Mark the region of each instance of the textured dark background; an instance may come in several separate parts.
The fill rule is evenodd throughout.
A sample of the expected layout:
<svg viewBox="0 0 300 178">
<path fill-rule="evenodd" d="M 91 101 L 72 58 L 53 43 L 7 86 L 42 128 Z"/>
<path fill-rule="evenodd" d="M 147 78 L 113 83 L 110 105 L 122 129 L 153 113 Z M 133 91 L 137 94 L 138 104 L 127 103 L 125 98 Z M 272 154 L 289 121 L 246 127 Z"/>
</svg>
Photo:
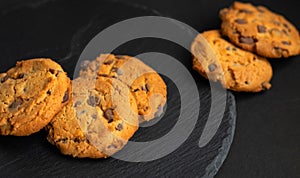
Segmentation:
<svg viewBox="0 0 300 178">
<path fill-rule="evenodd" d="M 300 81 L 299 83 L 300 75 L 299 71 L 300 67 L 300 56 L 287 59 L 278 59 L 270 60 L 274 69 L 274 77 L 272 81 L 273 86 L 271 90 L 267 92 L 256 94 L 246 93 L 234 93 L 237 101 L 237 119 L 236 130 L 234 140 L 227 158 L 216 177 L 240 178 L 255 177 L 300 177 L 300 117 Z M 171 17 L 186 23 L 199 31 L 219 28 L 220 22 L 218 15 L 218 10 L 223 7 L 229 6 L 233 1 L 223 0 L 186 0 L 182 1 L 166 0 L 119 0 L 124 2 L 145 8 L 155 9 L 160 12 L 163 16 Z M 299 11 L 300 1 L 285 0 L 265 1 L 250 1 L 254 3 L 266 5 L 273 10 L 283 14 L 300 29 Z M 17 2 L 23 2 L 23 0 L 6 1 L 2 0 L 0 4 L 1 9 Z M 5 29 L 5 23 L 0 26 Z M 113 8 L 110 13 L 115 13 Z M 70 1 L 71 6 L 74 1 Z M 79 11 L 77 13 L 86 13 Z M 56 28 L 64 28 L 60 26 Z M 5 49 L 4 45 L 1 49 Z"/>
</svg>

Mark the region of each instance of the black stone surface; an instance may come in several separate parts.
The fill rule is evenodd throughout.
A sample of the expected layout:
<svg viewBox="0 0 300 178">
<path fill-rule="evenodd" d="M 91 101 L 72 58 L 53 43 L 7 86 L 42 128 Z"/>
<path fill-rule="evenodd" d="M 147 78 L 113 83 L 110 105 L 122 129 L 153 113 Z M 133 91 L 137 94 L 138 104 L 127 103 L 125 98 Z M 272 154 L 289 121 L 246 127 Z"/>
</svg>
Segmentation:
<svg viewBox="0 0 300 178">
<path fill-rule="evenodd" d="M 177 59 L 191 72 L 197 83 L 201 104 L 199 117 L 195 128 L 189 138 L 177 149 L 165 157 L 154 161 L 137 163 L 126 162 L 111 158 L 102 160 L 76 159 L 61 155 L 58 150 L 47 142 L 46 135 L 44 131 L 25 137 L 0 136 L 0 177 L 22 177 L 51 176 L 55 177 L 68 176 L 84 177 L 88 176 L 111 177 L 159 177 L 163 176 L 178 177 L 211 177 L 215 175 L 224 161 L 230 147 L 234 133 L 236 113 L 235 108 L 235 100 L 232 94 L 228 91 L 226 109 L 221 125 L 213 139 L 203 148 L 198 147 L 199 140 L 210 110 L 210 87 L 208 82 L 191 69 L 191 56 L 187 51 L 170 42 L 156 39 L 138 39 L 123 45 L 116 49 L 113 53 L 120 54 L 128 54 L 133 55 L 149 51 L 156 51 L 172 55 Z M 17 1 L 4 1 L 0 3 L 0 27 L 0 41 L 1 63 L 0 70 L 4 71 L 13 66 L 17 60 L 35 57 L 50 57 L 59 62 L 71 76 L 79 56 L 85 45 L 99 32 L 106 27 L 127 18 L 145 15 L 160 15 L 160 13 L 147 7 L 134 3 L 117 1 L 113 2 L 91 0 L 85 1 L 52 0 L 40 1 Z M 154 126 L 140 129 L 131 140 L 144 141 L 158 138 L 167 133 L 176 122 L 180 108 L 180 101 L 178 89 L 168 78 L 164 77 L 168 87 L 168 106 L 165 116 Z"/>
</svg>

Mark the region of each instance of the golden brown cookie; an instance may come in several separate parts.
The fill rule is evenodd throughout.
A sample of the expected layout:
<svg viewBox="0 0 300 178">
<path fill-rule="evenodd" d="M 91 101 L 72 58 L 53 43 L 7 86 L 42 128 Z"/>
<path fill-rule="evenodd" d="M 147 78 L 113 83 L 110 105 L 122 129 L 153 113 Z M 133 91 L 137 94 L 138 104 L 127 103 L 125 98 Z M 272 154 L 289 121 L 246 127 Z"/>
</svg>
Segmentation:
<svg viewBox="0 0 300 178">
<path fill-rule="evenodd" d="M 291 23 L 281 15 L 275 13 L 271 11 L 265 7 L 261 6 L 256 7 L 249 3 L 236 2 L 229 8 L 225 8 L 220 11 L 220 16 L 222 20 L 222 33 L 229 37 L 230 41 L 242 48 L 246 50 L 255 52 L 260 55 L 265 57 L 274 58 L 287 57 L 296 55 L 300 54 L 300 38 L 299 33 L 293 24 Z"/>
<path fill-rule="evenodd" d="M 89 78 L 78 78 L 72 81 L 72 85 L 73 89 L 71 102 L 62 109 L 50 123 L 47 127 L 49 133 L 47 139 L 48 137 L 49 142 L 57 146 L 63 154 L 70 155 L 81 158 L 105 158 L 113 154 L 121 149 L 126 144 L 130 137 L 134 134 L 138 127 L 138 119 L 136 103 L 127 87 L 118 80 L 109 80 L 100 77 L 96 81 Z"/>
<path fill-rule="evenodd" d="M 7 72 L 0 75 L 1 80 L 0 85 L 0 131 L 1 135 L 9 135 L 24 136 L 29 135 L 38 131 L 47 125 L 54 116 L 68 102 L 70 90 L 70 80 L 59 64 L 58 64 L 50 59 L 33 59 L 17 62 L 16 66 L 7 71 Z"/>
<path fill-rule="evenodd" d="M 225 88 L 236 91 L 253 92 L 258 92 L 265 89 L 269 89 L 271 87 L 270 82 L 272 75 L 272 68 L 270 64 L 266 59 L 239 48 L 222 38 L 219 30 L 211 30 L 198 35 L 192 45 L 191 48 L 193 55 L 195 56 L 193 60 L 193 68 L 197 71 L 202 75 L 206 77 L 208 75 L 212 81 L 220 81 Z M 203 42 L 204 38 L 207 41 L 210 46 L 205 45 L 206 43 Z M 212 50 L 215 54 L 210 54 Z"/>
<path fill-rule="evenodd" d="M 96 76 L 95 71 L 97 71 L 97 76 L 99 76 L 118 79 L 124 83 L 129 86 L 130 90 L 136 101 L 138 108 L 138 112 L 140 116 L 141 120 L 145 120 L 148 121 L 152 119 L 161 115 L 166 102 L 166 97 L 167 93 L 166 89 L 166 85 L 163 80 L 158 73 L 138 59 L 133 57 L 127 56 L 118 56 L 110 54 L 104 54 L 99 56 L 96 60 L 92 61 L 84 61 L 83 66 L 80 72 L 80 76 Z"/>
</svg>

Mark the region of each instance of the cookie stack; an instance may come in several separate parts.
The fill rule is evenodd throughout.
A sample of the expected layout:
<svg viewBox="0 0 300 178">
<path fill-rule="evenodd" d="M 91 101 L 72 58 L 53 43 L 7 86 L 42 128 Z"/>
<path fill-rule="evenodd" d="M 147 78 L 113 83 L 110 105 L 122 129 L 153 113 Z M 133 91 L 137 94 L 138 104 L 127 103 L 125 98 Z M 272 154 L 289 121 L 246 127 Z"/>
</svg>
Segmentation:
<svg viewBox="0 0 300 178">
<path fill-rule="evenodd" d="M 84 61 L 80 73 L 79 77 L 71 81 L 61 67 L 61 66 L 50 59 L 34 59 L 18 62 L 16 66 L 5 73 L 0 74 L 1 81 L 0 84 L 1 89 L 0 94 L 1 98 L 0 107 L 0 134 L 5 135 L 26 136 L 39 131 L 45 127 L 48 132 L 48 141 L 59 148 L 62 153 L 68 155 L 75 157 L 86 158 L 105 158 L 115 153 L 121 149 L 133 135 L 138 128 L 140 122 L 148 121 L 162 114 L 163 108 L 166 102 L 166 85 L 160 76 L 151 68 L 139 60 L 129 56 L 117 56 L 110 54 L 105 54 L 99 56 L 95 61 Z"/>
<path fill-rule="evenodd" d="M 220 17 L 222 21 L 221 30 L 210 30 L 198 35 L 191 46 L 191 50 L 193 54 L 193 68 L 201 74 L 213 81 L 217 81 L 221 82 L 224 88 L 235 91 L 250 92 L 258 92 L 269 89 L 271 86 L 270 81 L 272 77 L 272 67 L 266 58 L 286 58 L 300 54 L 300 38 L 299 33 L 293 24 L 292 24 L 282 16 L 271 11 L 265 7 L 261 6 L 256 7 L 249 3 L 235 2 L 231 7 L 220 10 Z M 215 55 L 208 55 L 209 51 L 213 51 Z M 203 39 L 210 45 L 203 45 Z"/>
</svg>

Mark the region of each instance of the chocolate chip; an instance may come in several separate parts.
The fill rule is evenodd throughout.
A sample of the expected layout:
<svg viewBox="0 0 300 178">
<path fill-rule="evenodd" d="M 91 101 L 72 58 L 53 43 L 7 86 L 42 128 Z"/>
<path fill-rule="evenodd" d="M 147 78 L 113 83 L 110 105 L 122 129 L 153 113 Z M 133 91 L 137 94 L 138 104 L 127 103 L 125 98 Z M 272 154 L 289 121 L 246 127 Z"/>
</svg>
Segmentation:
<svg viewBox="0 0 300 178">
<path fill-rule="evenodd" d="M 120 122 L 115 128 L 116 130 L 121 131 L 123 128 L 123 126 Z"/>
<path fill-rule="evenodd" d="M 5 76 L 1 79 L 1 83 L 3 83 L 9 78 L 7 74 L 6 76 Z"/>
<path fill-rule="evenodd" d="M 228 13 L 228 10 L 227 9 L 223 9 L 218 13 L 222 16 Z"/>
<path fill-rule="evenodd" d="M 117 69 L 116 73 L 119 75 L 123 75 L 123 71 L 121 69 Z"/>
<path fill-rule="evenodd" d="M 257 10 L 262 13 L 264 13 L 264 8 L 259 6 L 258 8 L 257 6 Z"/>
<path fill-rule="evenodd" d="M 257 28 L 258 32 L 261 33 L 265 33 L 266 31 L 266 27 L 262 25 L 258 25 Z"/>
<path fill-rule="evenodd" d="M 99 98 L 96 96 L 89 96 L 88 101 L 87 99 L 87 104 L 93 107 L 94 107 L 100 104 L 100 98 Z"/>
<path fill-rule="evenodd" d="M 106 61 L 102 64 L 109 65 L 111 64 L 115 61 L 113 59 L 107 59 L 109 60 L 104 60 Z"/>
<path fill-rule="evenodd" d="M 23 74 L 18 74 L 17 79 L 21 79 L 24 78 L 25 75 Z"/>
<path fill-rule="evenodd" d="M 281 31 L 286 35 L 288 35 L 288 32 L 284 29 Z"/>
<path fill-rule="evenodd" d="M 118 59 L 123 60 L 127 59 L 126 58 L 125 56 L 119 55 L 114 56 Z"/>
<path fill-rule="evenodd" d="M 55 74 L 55 70 L 53 69 L 49 69 L 49 71 L 51 74 Z"/>
<path fill-rule="evenodd" d="M 215 64 L 211 64 L 208 66 L 209 72 L 212 72 L 216 70 L 217 66 Z"/>
<path fill-rule="evenodd" d="M 86 70 L 88 67 L 90 63 L 90 61 L 89 60 L 85 60 L 81 62 L 80 66 L 82 70 Z"/>
<path fill-rule="evenodd" d="M 81 101 L 76 101 L 76 104 L 75 102 L 74 107 L 79 107 L 77 106 L 81 105 Z"/>
<path fill-rule="evenodd" d="M 243 8 L 245 9 L 240 9 L 239 12 L 244 13 L 249 13 L 247 14 L 252 13 L 252 11 L 248 9 Z"/>
<path fill-rule="evenodd" d="M 107 74 L 99 74 L 99 76 L 104 77 L 109 77 L 109 75 Z"/>
<path fill-rule="evenodd" d="M 289 26 L 285 23 L 283 23 L 283 26 L 288 29 L 289 29 Z"/>
<path fill-rule="evenodd" d="M 279 21 L 273 20 L 272 23 L 278 26 L 280 26 L 281 23 Z"/>
<path fill-rule="evenodd" d="M 62 103 L 64 103 L 68 101 L 69 99 L 69 91 L 67 90 L 64 95 L 63 98 Z"/>
<path fill-rule="evenodd" d="M 62 71 L 60 70 L 58 70 L 55 76 L 57 77 L 61 72 L 62 74 Z"/>
<path fill-rule="evenodd" d="M 74 141 L 74 142 L 79 143 L 81 140 L 79 138 L 75 138 Z"/>
<path fill-rule="evenodd" d="M 118 147 L 116 145 L 112 144 L 107 147 L 109 149 L 116 149 Z"/>
<path fill-rule="evenodd" d="M 248 44 L 252 44 L 256 41 L 252 38 L 250 37 L 245 37 L 241 36 L 239 39 L 239 42 L 242 43 Z"/>
<path fill-rule="evenodd" d="M 146 92 L 149 92 L 150 90 L 150 86 L 147 82 L 145 85 Z"/>
<path fill-rule="evenodd" d="M 123 75 L 123 71 L 120 69 L 114 67 L 113 69 L 112 67 L 112 72 L 115 72 L 119 75 Z"/>
<path fill-rule="evenodd" d="M 113 110 L 111 109 L 107 109 L 104 113 L 105 118 L 107 119 L 108 123 L 111 123 L 113 121 L 114 117 Z"/>
<path fill-rule="evenodd" d="M 23 100 L 23 99 L 19 97 L 17 98 L 15 99 L 17 100 L 15 100 L 10 104 L 9 109 L 15 109 L 19 107 L 21 104 L 22 106 Z"/>
<path fill-rule="evenodd" d="M 51 95 L 51 90 L 48 90 L 47 93 L 47 95 Z"/>
<path fill-rule="evenodd" d="M 286 45 L 290 45 L 292 44 L 288 41 L 282 41 L 282 44 Z"/>
<path fill-rule="evenodd" d="M 239 24 L 247 24 L 247 22 L 243 19 L 236 19 L 235 22 Z"/>
<path fill-rule="evenodd" d="M 155 117 L 157 117 L 161 116 L 162 112 L 163 114 L 163 108 L 160 104 L 157 108 L 157 110 L 154 116 Z"/>
</svg>

